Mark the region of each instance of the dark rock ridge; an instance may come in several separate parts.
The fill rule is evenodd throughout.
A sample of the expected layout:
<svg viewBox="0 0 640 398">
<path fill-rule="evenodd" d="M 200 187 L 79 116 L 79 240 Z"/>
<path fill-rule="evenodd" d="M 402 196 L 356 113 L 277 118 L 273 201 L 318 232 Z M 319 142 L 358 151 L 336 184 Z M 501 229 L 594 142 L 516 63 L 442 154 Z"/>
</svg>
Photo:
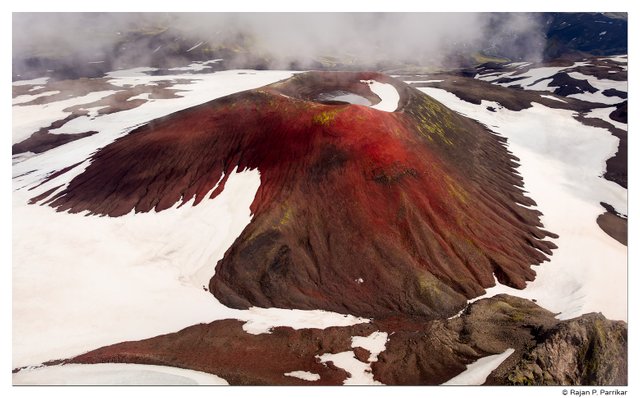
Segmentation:
<svg viewBox="0 0 640 398">
<path fill-rule="evenodd" d="M 530 349 L 523 357 L 519 358 L 512 369 L 503 369 L 493 374 L 486 384 L 545 385 L 627 385 L 627 362 L 628 358 L 627 345 L 627 325 L 623 322 L 609 321 L 600 314 L 591 313 L 559 324 L 552 329 L 544 332 L 544 340 Z"/>
<path fill-rule="evenodd" d="M 623 245 L 627 246 L 628 240 L 628 227 L 627 218 L 618 213 L 611 205 L 601 202 L 600 204 L 604 207 L 606 211 L 598 216 L 596 220 L 597 223 L 603 231 Z"/>
<path fill-rule="evenodd" d="M 624 101 L 616 106 L 616 108 L 610 115 L 611 119 L 615 121 L 617 121 L 621 123 L 627 124 L 628 117 L 627 115 L 628 105 L 628 101 Z"/>
<path fill-rule="evenodd" d="M 41 153 L 76 140 L 99 133 L 96 131 L 90 131 L 82 133 L 70 134 L 52 134 L 48 132 L 49 128 L 43 128 L 26 139 L 12 146 L 12 155 L 28 152 Z"/>
<path fill-rule="evenodd" d="M 600 314 L 587 314 L 571 320 L 558 321 L 552 313 L 527 300 L 501 294 L 493 298 L 479 300 L 468 307 L 460 317 L 428 321 L 420 318 L 402 317 L 387 318 L 353 326 L 295 330 L 288 327 L 275 327 L 270 334 L 251 335 L 243 330 L 241 321 L 227 319 L 189 327 L 178 332 L 139 341 L 121 343 L 101 348 L 62 362 L 67 363 L 100 363 L 104 362 L 137 363 L 173 366 L 213 373 L 236 385 L 341 385 L 350 374 L 330 363 L 323 365 L 318 358 L 321 354 L 351 351 L 359 361 L 370 364 L 374 379 L 385 384 L 402 385 L 439 385 L 465 370 L 466 365 L 484 356 L 501 353 L 510 348 L 515 350 L 487 379 L 486 384 L 547 385 L 627 385 L 627 323 L 607 320 Z M 369 354 L 364 350 L 351 347 L 351 336 L 367 336 L 376 331 L 386 332 L 388 336 L 386 347 L 375 362 L 369 362 Z M 283 375 L 300 369 L 320 375 L 318 381 L 307 381 Z"/>
<path fill-rule="evenodd" d="M 328 310 L 364 316 L 415 315 L 432 318 L 451 316 L 464 307 L 468 299 L 480 295 L 497 281 L 521 289 L 536 276 L 530 265 L 544 262 L 555 245 L 543 239 L 554 235 L 542 229 L 538 211 L 522 207 L 536 204 L 522 193 L 522 178 L 516 173 L 517 159 L 507 151 L 504 140 L 477 122 L 457 114 L 421 92 L 397 80 L 375 73 L 311 72 L 255 90 L 238 93 L 154 120 L 95 153 L 88 168 L 46 202 L 59 211 L 88 212 L 115 217 L 131 212 L 160 211 L 194 198 L 197 205 L 220 180 L 211 197 L 219 195 L 233 170 L 259 169 L 262 181 L 251 207 L 254 217 L 216 267 L 208 289 L 225 305 L 237 308 L 254 306 Z M 362 80 L 372 79 L 395 86 L 401 96 L 397 112 L 385 112 L 359 105 L 314 102 L 323 92 L 344 91 L 364 97 L 374 104 L 380 100 Z"/>
<path fill-rule="evenodd" d="M 628 26 L 627 13 L 577 13 L 555 12 L 542 14 L 547 38 L 543 55 L 544 59 L 551 59 L 559 57 L 566 57 L 572 54 L 582 55 L 586 54 L 599 55 L 607 55 L 626 54 L 628 49 Z"/>
</svg>

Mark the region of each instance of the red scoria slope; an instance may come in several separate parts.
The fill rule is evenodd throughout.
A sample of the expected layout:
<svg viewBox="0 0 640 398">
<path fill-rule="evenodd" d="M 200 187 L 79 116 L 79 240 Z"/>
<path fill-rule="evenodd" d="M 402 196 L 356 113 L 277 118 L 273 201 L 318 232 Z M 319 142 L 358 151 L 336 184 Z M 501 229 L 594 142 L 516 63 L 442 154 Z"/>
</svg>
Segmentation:
<svg viewBox="0 0 640 398">
<path fill-rule="evenodd" d="M 253 306 L 330 310 L 364 316 L 386 316 L 399 313 L 435 318 L 452 315 L 494 283 L 494 274 L 500 282 L 520 289 L 536 275 L 530 266 L 544 261 L 555 245 L 542 239 L 551 234 L 541 229 L 538 212 L 524 207 L 535 203 L 522 194 L 522 179 L 515 173 L 516 159 L 505 149 L 505 140 L 474 121 L 453 112 L 421 92 L 382 74 L 368 73 L 311 72 L 258 89 L 235 94 L 152 121 L 95 153 L 90 166 L 47 203 L 61 211 L 85 211 L 112 216 L 167 209 L 179 201 L 200 203 L 222 177 L 212 197 L 219 194 L 232 170 L 259 169 L 262 183 L 251 206 L 254 218 L 217 265 L 209 290 L 224 304 L 238 308 Z M 342 91 L 360 94 L 375 103 L 379 99 L 362 80 L 372 79 L 394 85 L 401 97 L 397 112 L 390 113 L 359 105 L 315 101 L 325 92 Z"/>
</svg>

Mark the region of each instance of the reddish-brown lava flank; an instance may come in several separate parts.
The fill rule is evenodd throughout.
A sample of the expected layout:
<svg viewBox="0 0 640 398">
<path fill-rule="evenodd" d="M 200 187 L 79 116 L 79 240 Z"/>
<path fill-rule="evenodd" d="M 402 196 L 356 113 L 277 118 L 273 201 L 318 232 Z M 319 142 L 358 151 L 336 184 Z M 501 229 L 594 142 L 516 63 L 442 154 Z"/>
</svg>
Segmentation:
<svg viewBox="0 0 640 398">
<path fill-rule="evenodd" d="M 544 261 L 555 245 L 542 239 L 551 234 L 541 229 L 538 212 L 521 206 L 536 204 L 522 194 L 522 178 L 516 173 L 517 161 L 506 149 L 505 140 L 473 121 L 451 111 L 423 93 L 387 76 L 373 73 L 311 72 L 259 89 L 234 94 L 154 120 L 95 153 L 90 166 L 48 203 L 60 211 L 84 211 L 116 217 L 131 212 L 160 211 L 195 197 L 196 204 L 221 180 L 212 197 L 219 195 L 233 170 L 258 169 L 262 181 L 252 205 L 253 220 L 227 251 L 210 283 L 209 289 L 223 304 L 240 309 L 255 306 L 329 310 L 363 316 L 382 317 L 403 314 L 437 318 L 453 315 L 465 305 L 467 299 L 479 296 L 497 280 L 520 289 L 536 275 L 530 266 Z M 365 96 L 375 103 L 378 99 L 362 81 L 371 79 L 395 85 L 401 97 L 398 111 L 390 113 L 359 105 L 315 102 L 318 93 L 340 89 Z"/>
</svg>

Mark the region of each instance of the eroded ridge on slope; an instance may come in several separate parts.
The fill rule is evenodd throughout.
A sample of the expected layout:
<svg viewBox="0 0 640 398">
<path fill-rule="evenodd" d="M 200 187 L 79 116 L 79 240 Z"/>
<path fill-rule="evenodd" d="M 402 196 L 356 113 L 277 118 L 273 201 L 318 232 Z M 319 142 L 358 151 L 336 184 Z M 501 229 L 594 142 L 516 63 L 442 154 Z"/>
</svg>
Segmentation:
<svg viewBox="0 0 640 398">
<path fill-rule="evenodd" d="M 450 110 L 432 98 L 392 78 L 376 73 L 310 72 L 265 87 L 231 95 L 154 120 L 96 152 L 86 170 L 55 195 L 36 198 L 62 211 L 83 212 L 117 217 L 130 212 L 160 211 L 195 198 L 198 205 L 216 185 L 210 197 L 218 196 L 232 170 L 259 169 L 262 181 L 251 207 L 254 218 L 217 265 L 209 289 L 224 304 L 238 308 L 254 306 L 328 310 L 364 316 L 386 316 L 400 313 L 436 318 L 453 315 L 471 298 L 480 295 L 496 281 L 521 289 L 536 276 L 530 265 L 544 261 L 556 245 L 543 239 L 554 235 L 542 229 L 539 212 L 528 207 L 536 204 L 522 193 L 522 178 L 516 173 L 517 161 L 507 150 L 505 140 L 481 125 Z M 400 97 L 396 112 L 383 112 L 367 106 L 323 100 L 322 93 L 339 91 L 354 94 L 375 104 L 382 99 L 371 90 L 370 81 L 393 85 Z"/>
</svg>

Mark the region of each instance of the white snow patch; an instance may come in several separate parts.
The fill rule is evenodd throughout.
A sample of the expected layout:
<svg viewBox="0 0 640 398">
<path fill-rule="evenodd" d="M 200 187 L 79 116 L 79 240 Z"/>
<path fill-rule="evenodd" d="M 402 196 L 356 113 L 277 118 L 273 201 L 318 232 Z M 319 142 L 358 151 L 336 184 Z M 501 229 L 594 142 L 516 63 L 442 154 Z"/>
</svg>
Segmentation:
<svg viewBox="0 0 640 398">
<path fill-rule="evenodd" d="M 531 65 L 531 62 L 515 62 L 517 63 L 512 63 L 509 65 L 514 66 L 518 69 L 521 69 L 529 65 Z"/>
<path fill-rule="evenodd" d="M 608 31 L 603 31 L 599 33 L 599 36 L 602 36 L 606 34 L 607 32 Z"/>
<path fill-rule="evenodd" d="M 377 331 L 368 336 L 352 336 L 352 348 L 360 347 L 370 351 L 370 356 L 367 363 L 362 362 L 356 358 L 352 351 L 347 351 L 335 354 L 331 353 L 327 353 L 317 357 L 323 363 L 331 361 L 334 365 L 347 371 L 351 375 L 342 383 L 345 385 L 370 385 L 375 384 L 380 385 L 381 383 L 373 379 L 373 375 L 370 363 L 378 361 L 378 355 L 385 350 L 388 339 L 388 333 Z"/>
<path fill-rule="evenodd" d="M 378 355 L 385 350 L 388 339 L 388 334 L 385 332 L 381 332 L 377 331 L 366 337 L 360 336 L 352 336 L 352 348 L 359 347 L 366 349 L 370 352 L 369 362 L 376 362 L 378 359 Z"/>
<path fill-rule="evenodd" d="M 355 282 L 359 284 L 360 284 L 364 283 L 364 279 L 362 278 L 359 278 L 355 279 Z"/>
<path fill-rule="evenodd" d="M 481 297 L 490 297 L 502 293 L 537 300 L 539 305 L 559 314 L 558 319 L 567 319 L 591 312 L 602 312 L 608 319 L 627 320 L 627 248 L 603 232 L 594 220 L 604 211 L 599 202 L 609 203 L 620 213 L 627 215 L 627 190 L 603 178 L 606 160 L 617 152 L 618 140 L 605 129 L 586 126 L 575 120 L 571 111 L 548 108 L 536 103 L 531 108 L 516 112 L 504 109 L 489 113 L 485 108 L 488 102 L 484 101 L 479 105 L 470 104 L 443 90 L 432 88 L 419 88 L 452 109 L 488 125 L 496 126 L 492 130 L 508 138 L 509 150 L 520 159 L 521 166 L 517 169 L 524 178 L 525 188 L 538 204 L 537 208 L 543 213 L 541 220 L 547 230 L 557 233 L 560 237 L 554 241 L 558 246 L 548 262 L 534 268 L 537 273 L 535 281 L 529 283 L 523 291 L 498 284 Z"/>
<path fill-rule="evenodd" d="M 333 362 L 334 365 L 347 371 L 351 375 L 342 383 L 345 385 L 382 385 L 379 381 L 374 380 L 370 364 L 361 362 L 357 359 L 352 351 L 347 351 L 336 354 L 326 353 L 320 356 L 316 356 L 322 363 Z"/>
<path fill-rule="evenodd" d="M 30 102 L 38 98 L 43 97 L 54 95 L 60 93 L 60 91 L 48 91 L 37 94 L 29 95 L 21 95 L 16 97 L 12 99 L 12 105 L 16 105 L 24 103 Z"/>
<path fill-rule="evenodd" d="M 626 71 L 627 69 L 628 56 L 626 55 L 617 55 L 619 56 L 607 57 L 606 57 L 602 59 L 614 61 L 614 62 L 623 63 L 624 65 L 623 67 Z"/>
<path fill-rule="evenodd" d="M 567 102 L 557 97 L 550 95 L 540 95 L 541 97 L 550 99 L 561 102 L 565 103 Z"/>
<path fill-rule="evenodd" d="M 150 93 L 142 93 L 135 96 L 130 97 L 127 101 L 131 101 L 139 99 L 146 100 L 150 100 Z"/>
<path fill-rule="evenodd" d="M 318 374 L 306 371 L 294 371 L 283 374 L 286 376 L 292 377 L 300 379 L 307 381 L 315 381 L 320 380 L 320 375 Z"/>
<path fill-rule="evenodd" d="M 73 106 L 94 102 L 114 93 L 116 91 L 98 91 L 83 96 L 70 98 L 65 100 L 57 101 L 41 105 L 12 106 L 12 143 L 17 143 L 26 139 L 41 128 L 48 126 L 55 121 L 63 119 L 72 113 L 63 110 Z"/>
<path fill-rule="evenodd" d="M 37 78 L 29 80 L 22 80 L 16 81 L 12 83 L 13 86 L 28 85 L 43 85 L 47 83 L 50 78 L 51 77 L 40 77 L 42 78 Z"/>
<path fill-rule="evenodd" d="M 108 363 L 103 364 L 72 364 L 40 367 L 32 369 L 26 369 L 12 375 L 12 385 L 143 385 L 228 385 L 227 381 L 215 375 L 193 370 L 182 369 L 174 367 L 120 363 Z"/>
<path fill-rule="evenodd" d="M 619 122 L 611 119 L 610 114 L 617 109 L 615 107 L 611 107 L 607 108 L 599 108 L 593 109 L 584 116 L 587 118 L 597 118 L 602 120 L 611 124 L 615 127 L 622 130 L 627 131 L 628 126 L 624 123 Z"/>
<path fill-rule="evenodd" d="M 397 90 L 392 84 L 384 83 L 379 82 L 374 80 L 370 80 L 366 81 L 362 80 L 361 82 L 368 84 L 372 92 L 378 96 L 381 100 L 378 104 L 371 106 L 372 108 L 383 111 L 389 112 L 393 112 L 397 109 L 400 98 L 399 94 Z"/>
<path fill-rule="evenodd" d="M 516 350 L 510 348 L 502 353 L 481 358 L 471 364 L 467 365 L 467 369 L 450 380 L 441 385 L 482 385 L 490 374 L 494 370 Z"/>
<path fill-rule="evenodd" d="M 311 328 L 324 329 L 331 326 L 349 326 L 361 323 L 369 323 L 369 319 L 320 310 L 297 310 L 274 308 L 251 307 L 248 310 L 236 313 L 234 318 L 247 321 L 242 327 L 247 333 L 256 334 L 271 333 L 272 328 L 276 326 L 286 326 L 296 329 L 304 329 Z"/>
<path fill-rule="evenodd" d="M 189 52 L 196 49 L 202 45 L 203 43 L 203 41 L 201 41 L 197 43 L 186 51 L 187 52 Z"/>
</svg>

